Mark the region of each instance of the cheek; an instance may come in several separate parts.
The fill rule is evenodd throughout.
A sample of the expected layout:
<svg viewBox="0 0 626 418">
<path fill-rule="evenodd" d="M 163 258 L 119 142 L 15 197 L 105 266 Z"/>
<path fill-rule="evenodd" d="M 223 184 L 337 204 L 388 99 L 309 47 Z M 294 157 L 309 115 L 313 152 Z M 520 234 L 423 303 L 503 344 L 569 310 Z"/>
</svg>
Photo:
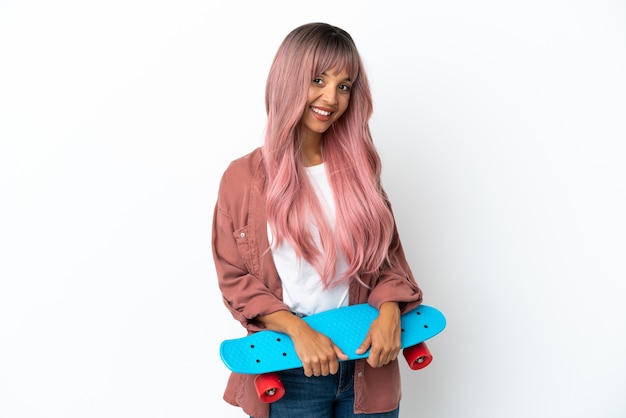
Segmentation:
<svg viewBox="0 0 626 418">
<path fill-rule="evenodd" d="M 316 92 L 314 87 L 310 86 L 308 91 L 307 100 L 307 104 L 312 103 L 316 98 Z"/>
<path fill-rule="evenodd" d="M 344 114 L 348 107 L 350 102 L 349 97 L 346 98 L 342 100 L 340 98 L 339 106 L 339 110 L 337 113 L 337 119 L 341 117 Z"/>
</svg>

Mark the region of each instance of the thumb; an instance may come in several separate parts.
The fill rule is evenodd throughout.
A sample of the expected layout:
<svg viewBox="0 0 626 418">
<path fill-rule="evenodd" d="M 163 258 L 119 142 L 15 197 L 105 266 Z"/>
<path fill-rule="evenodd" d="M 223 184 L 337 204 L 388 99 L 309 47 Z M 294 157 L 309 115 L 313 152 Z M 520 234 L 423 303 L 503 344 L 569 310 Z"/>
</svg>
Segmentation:
<svg viewBox="0 0 626 418">
<path fill-rule="evenodd" d="M 357 350 L 356 349 L 356 354 L 360 354 L 359 355 L 364 353 L 370 348 L 371 344 L 371 338 L 369 333 L 361 344 Z"/>
<path fill-rule="evenodd" d="M 334 345 L 334 350 L 336 355 L 338 359 L 343 360 L 348 360 L 348 357 L 338 346 Z"/>
</svg>

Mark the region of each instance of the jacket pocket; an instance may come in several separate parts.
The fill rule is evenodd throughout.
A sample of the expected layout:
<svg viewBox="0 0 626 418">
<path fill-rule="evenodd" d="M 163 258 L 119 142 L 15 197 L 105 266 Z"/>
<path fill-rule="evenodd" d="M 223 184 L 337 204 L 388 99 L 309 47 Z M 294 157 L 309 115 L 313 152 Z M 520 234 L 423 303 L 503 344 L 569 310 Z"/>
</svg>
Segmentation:
<svg viewBox="0 0 626 418">
<path fill-rule="evenodd" d="M 251 268 L 252 264 L 251 243 L 251 239 L 249 236 L 249 226 L 245 226 L 239 229 L 238 229 L 233 232 L 233 237 L 237 245 L 238 250 L 242 260 L 248 272 L 249 273 L 253 273 Z"/>
</svg>

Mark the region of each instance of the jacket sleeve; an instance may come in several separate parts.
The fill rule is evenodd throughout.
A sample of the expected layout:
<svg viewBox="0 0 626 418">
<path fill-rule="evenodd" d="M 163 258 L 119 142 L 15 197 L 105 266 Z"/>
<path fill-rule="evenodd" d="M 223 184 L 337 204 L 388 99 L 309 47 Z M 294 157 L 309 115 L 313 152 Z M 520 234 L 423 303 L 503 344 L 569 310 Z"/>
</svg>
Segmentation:
<svg viewBox="0 0 626 418">
<path fill-rule="evenodd" d="M 278 296 L 280 289 L 272 287 L 272 282 L 275 286 L 280 280 L 263 280 L 260 266 L 260 256 L 253 238 L 249 232 L 253 225 L 247 225 L 247 216 L 246 185 L 239 182 L 243 179 L 231 179 L 226 172 L 220 184 L 217 202 L 214 210 L 212 230 L 212 249 L 219 287 L 222 293 L 223 301 L 235 319 L 251 332 L 258 331 L 262 326 L 253 320 L 258 316 L 267 314 L 280 310 L 289 310 Z M 239 193 L 235 190 L 244 191 Z"/>
<path fill-rule="evenodd" d="M 410 310 L 418 306 L 422 301 L 422 292 L 413 276 L 412 272 L 408 263 L 401 243 L 395 220 L 392 240 L 389 247 L 388 256 L 388 261 L 384 263 L 380 270 L 369 295 L 368 300 L 369 304 L 379 309 L 382 304 L 390 301 L 399 302 L 402 313 Z"/>
</svg>

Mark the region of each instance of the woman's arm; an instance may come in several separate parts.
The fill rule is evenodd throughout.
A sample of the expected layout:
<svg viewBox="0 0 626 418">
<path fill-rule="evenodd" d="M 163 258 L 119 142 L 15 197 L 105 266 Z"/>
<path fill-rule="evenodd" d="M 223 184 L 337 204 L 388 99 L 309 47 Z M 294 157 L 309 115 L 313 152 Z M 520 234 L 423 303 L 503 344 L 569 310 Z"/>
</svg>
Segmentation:
<svg viewBox="0 0 626 418">
<path fill-rule="evenodd" d="M 393 236 L 388 251 L 388 261 L 381 268 L 368 298 L 368 303 L 379 309 L 379 316 L 373 322 L 367 335 L 357 352 L 359 354 L 365 352 L 369 347 L 371 351 L 367 361 L 373 367 L 380 367 L 396 359 L 401 349 L 401 314 L 418 306 L 422 300 L 422 292 L 414 278 L 402 247 L 396 225 L 394 224 Z"/>
<path fill-rule="evenodd" d="M 257 230 L 265 218 L 259 218 L 250 201 L 250 196 L 255 194 L 255 164 L 247 158 L 231 163 L 221 179 L 213 215 L 212 234 L 212 252 L 219 286 L 225 304 L 235 319 L 239 321 L 251 332 L 261 330 L 259 324 L 254 320 L 257 316 L 288 309 L 281 299 L 281 283 L 276 272 L 269 268 L 263 269 L 263 263 Z"/>
<path fill-rule="evenodd" d="M 385 302 L 398 302 L 401 314 L 415 308 L 422 302 L 423 294 L 414 277 L 405 255 L 396 225 L 394 225 L 393 237 L 388 250 L 388 262 L 385 262 L 379 271 L 371 291 L 368 297 L 368 303 L 376 308 L 380 309 Z"/>
</svg>

